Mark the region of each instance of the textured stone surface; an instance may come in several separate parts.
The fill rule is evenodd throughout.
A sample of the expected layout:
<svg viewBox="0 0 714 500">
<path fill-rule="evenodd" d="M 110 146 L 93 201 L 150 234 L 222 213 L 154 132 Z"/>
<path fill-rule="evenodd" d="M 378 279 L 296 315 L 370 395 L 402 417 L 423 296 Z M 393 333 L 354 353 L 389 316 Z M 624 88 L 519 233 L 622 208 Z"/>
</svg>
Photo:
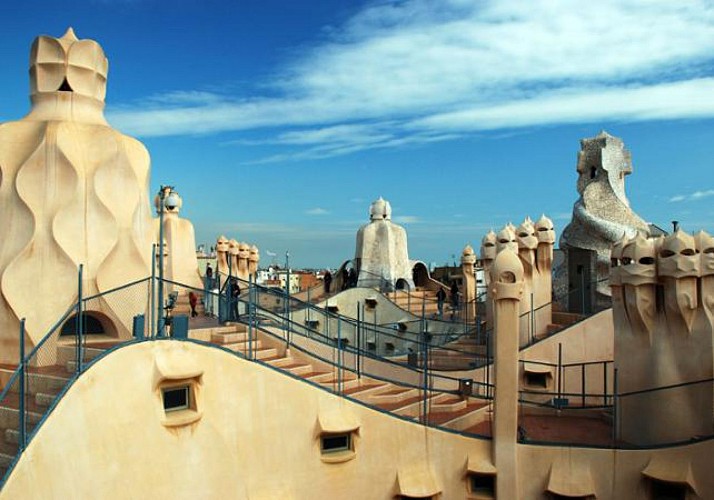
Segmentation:
<svg viewBox="0 0 714 500">
<path fill-rule="evenodd" d="M 108 64 L 100 45 L 91 40 L 78 40 L 71 28 L 62 38 L 39 36 L 33 44 L 30 60 L 31 111 L 22 120 L 0 124 L 0 226 L 5 230 L 0 245 L 0 361 L 17 360 L 16 345 L 20 317 L 27 317 L 26 332 L 31 343 L 35 344 L 77 299 L 77 271 L 80 264 L 84 265 L 83 283 L 85 295 L 96 294 L 148 276 L 151 269 L 152 218 L 148 195 L 150 158 L 146 148 L 138 141 L 110 128 L 103 115 Z M 122 336 L 130 335 L 133 315 L 145 312 L 145 297 L 130 304 L 126 295 L 112 294 L 87 304 L 88 312 L 98 318 L 107 332 Z"/>
<path fill-rule="evenodd" d="M 622 140 L 603 131 L 595 137 L 581 140 L 581 149 L 578 155 L 577 170 L 578 174 L 577 189 L 580 197 L 574 205 L 572 219 L 569 225 L 565 227 L 560 239 L 560 247 L 567 252 L 568 248 L 574 248 L 597 251 L 597 268 L 598 292 L 609 296 L 609 290 L 604 280 L 608 277 L 610 246 L 625 235 L 629 238 L 636 236 L 638 232 L 649 236 L 649 226 L 631 209 L 625 193 L 625 176 L 632 173 L 631 157 Z"/>
<path fill-rule="evenodd" d="M 357 235 L 355 259 L 355 263 L 358 273 L 358 286 L 371 287 L 378 287 L 382 289 L 392 289 L 396 287 L 397 281 L 404 280 L 409 286 L 413 287 L 411 264 L 408 257 L 407 238 L 406 230 L 391 221 L 391 205 L 381 197 L 370 205 L 370 222 L 359 229 Z"/>
</svg>

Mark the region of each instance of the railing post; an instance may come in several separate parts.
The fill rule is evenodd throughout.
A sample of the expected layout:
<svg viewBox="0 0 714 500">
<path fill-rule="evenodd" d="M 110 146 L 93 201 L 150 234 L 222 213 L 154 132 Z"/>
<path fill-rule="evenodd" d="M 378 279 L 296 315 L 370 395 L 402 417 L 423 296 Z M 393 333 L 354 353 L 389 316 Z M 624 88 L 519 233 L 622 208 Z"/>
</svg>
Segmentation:
<svg viewBox="0 0 714 500">
<path fill-rule="evenodd" d="M 613 447 L 617 445 L 618 433 L 618 421 L 619 417 L 618 406 L 618 370 L 616 367 L 614 370 L 613 385 L 613 427 L 612 431 Z"/>
<path fill-rule="evenodd" d="M 249 334 L 248 343 L 248 359 L 253 360 L 253 294 L 254 293 L 253 286 L 253 275 L 249 273 L 248 288 L 248 330 Z"/>
<path fill-rule="evenodd" d="M 330 333 L 329 335 L 330 323 L 330 322 L 329 299 L 327 299 L 325 305 L 325 336 L 328 340 L 330 335 Z"/>
<path fill-rule="evenodd" d="M 581 366 L 581 393 L 582 401 L 581 406 L 585 407 L 586 395 L 585 397 L 586 385 L 586 365 L 583 363 Z"/>
<path fill-rule="evenodd" d="M 603 405 L 607 407 L 607 396 L 608 392 L 607 387 L 608 383 L 607 370 L 607 362 L 603 362 Z"/>
<path fill-rule="evenodd" d="M 558 383 L 557 387 L 558 397 L 559 402 L 562 397 L 562 376 L 563 372 L 562 361 L 562 343 L 558 343 Z M 560 402 L 558 403 L 560 406 Z"/>
<path fill-rule="evenodd" d="M 341 386 L 342 382 L 342 361 L 341 363 L 342 350 L 341 321 L 338 317 L 337 340 L 337 390 L 338 394 L 342 392 Z"/>
<path fill-rule="evenodd" d="M 159 241 L 158 245 L 159 251 L 159 262 L 158 297 L 158 303 L 156 312 L 157 318 L 156 336 L 161 337 L 165 336 L 164 303 L 164 285 L 163 281 L 164 275 L 164 231 L 163 224 L 165 191 L 162 185 L 160 198 L 159 202 L 160 206 L 159 211 Z"/>
<path fill-rule="evenodd" d="M 356 353 L 356 367 L 357 375 L 358 379 L 361 379 L 361 348 L 362 340 L 361 329 L 362 331 L 361 316 L 360 304 L 361 303 L 357 302 L 357 314 L 356 337 L 357 350 Z"/>
<path fill-rule="evenodd" d="M 423 349 L 424 353 L 423 358 L 424 358 L 423 381 L 424 379 L 423 388 L 423 420 L 422 420 L 425 425 L 428 425 L 428 410 L 427 406 L 428 396 L 428 347 L 429 345 L 427 341 L 428 329 L 428 324 L 424 323 L 424 328 L 422 331 L 422 339 L 424 348 Z"/>
<path fill-rule="evenodd" d="M 289 257 L 289 253 L 290 252 L 286 251 L 286 286 L 285 290 L 286 294 L 285 313 L 285 323 L 286 333 L 285 331 L 288 347 L 290 344 L 290 304 L 290 274 Z"/>
<path fill-rule="evenodd" d="M 83 264 L 80 263 L 78 273 L 78 283 L 77 326 L 77 347 L 76 352 L 77 356 L 76 371 L 78 374 L 82 372 L 83 354 L 83 288 L 82 284 L 83 278 Z"/>
<path fill-rule="evenodd" d="M 485 380 L 486 386 L 487 398 L 490 398 L 491 394 L 490 380 L 491 362 L 491 336 L 487 331 L 486 340 L 486 359 Z"/>
<path fill-rule="evenodd" d="M 20 357 L 19 397 L 19 442 L 19 451 L 24 451 L 26 444 L 26 418 L 25 405 L 26 389 L 25 385 L 26 381 L 25 339 L 25 318 L 22 318 L 20 322 L 20 353 L 19 351 Z"/>
<path fill-rule="evenodd" d="M 156 244 L 152 244 L 152 256 L 151 260 L 152 264 L 151 269 L 151 276 L 150 295 L 151 293 L 150 302 L 150 307 L 151 315 L 149 319 L 151 326 L 150 336 L 155 338 L 156 334 L 156 328 L 157 324 L 153 317 L 156 313 L 156 304 L 155 300 L 156 286 Z"/>
<path fill-rule="evenodd" d="M 375 307 L 373 314 L 373 330 L 375 334 L 375 355 L 379 350 L 379 332 L 377 328 L 377 324 L 376 309 Z"/>
</svg>

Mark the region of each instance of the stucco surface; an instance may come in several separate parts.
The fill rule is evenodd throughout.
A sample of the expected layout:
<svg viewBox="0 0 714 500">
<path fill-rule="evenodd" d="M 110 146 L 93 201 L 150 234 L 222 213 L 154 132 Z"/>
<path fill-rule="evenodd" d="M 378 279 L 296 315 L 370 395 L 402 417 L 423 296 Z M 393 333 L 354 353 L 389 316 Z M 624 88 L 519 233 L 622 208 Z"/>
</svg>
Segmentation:
<svg viewBox="0 0 714 500">
<path fill-rule="evenodd" d="M 355 263 L 358 273 L 358 285 L 366 287 L 377 287 L 383 289 L 393 289 L 400 278 L 413 287 L 412 270 L 408 255 L 407 235 L 405 229 L 391 221 L 391 207 L 388 202 L 380 198 L 371 204 L 370 211 L 370 222 L 362 226 L 358 231 L 356 240 Z"/>
<path fill-rule="evenodd" d="M 116 351 L 91 368 L 70 390 L 31 443 L 1 493 L 0 498 L 295 498 L 299 499 L 334 498 L 392 499 L 397 491 L 397 473 L 427 467 L 432 471 L 444 498 L 457 498 L 466 494 L 465 467 L 469 453 L 488 459 L 490 443 L 421 427 L 357 405 L 268 368 L 239 359 L 221 350 L 175 341 L 142 343 Z M 157 359 L 162 367 L 191 365 L 200 369 L 200 420 L 190 425 L 170 428 L 163 426 L 164 413 L 156 386 Z M 321 458 L 318 436 L 320 416 L 336 413 L 349 422 L 358 422 L 354 459 L 341 463 L 324 463 Z"/>
<path fill-rule="evenodd" d="M 91 40 L 78 40 L 71 30 L 60 39 L 44 36 L 38 37 L 33 45 L 30 64 L 32 109 L 22 120 L 0 124 L 0 225 L 5 231 L 0 250 L 0 362 L 11 362 L 17 359 L 18 318 L 27 317 L 26 330 L 30 343 L 36 343 L 77 298 L 77 271 L 79 264 L 84 264 L 84 289 L 86 294 L 101 292 L 150 275 L 152 223 L 148 198 L 149 154 L 141 143 L 112 129 L 103 117 L 107 63 L 100 46 Z M 120 334 L 130 331 L 131 319 L 112 296 L 92 303 L 91 307 L 111 319 Z M 59 91 L 59 86 L 65 78 L 76 87 L 73 91 Z"/>
</svg>

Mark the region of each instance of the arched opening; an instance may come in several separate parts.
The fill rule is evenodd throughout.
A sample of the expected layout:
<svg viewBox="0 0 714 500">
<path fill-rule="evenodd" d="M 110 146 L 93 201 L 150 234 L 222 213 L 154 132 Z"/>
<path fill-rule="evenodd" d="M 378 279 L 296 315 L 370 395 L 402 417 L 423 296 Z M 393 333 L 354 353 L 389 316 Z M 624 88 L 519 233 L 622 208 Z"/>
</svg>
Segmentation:
<svg viewBox="0 0 714 500">
<path fill-rule="evenodd" d="M 346 289 L 350 287 L 350 281 L 353 280 L 356 282 L 356 271 L 352 261 L 348 260 L 343 263 L 332 277 L 332 288 L 333 292 L 338 292 Z"/>
<path fill-rule="evenodd" d="M 412 270 L 412 274 L 414 283 L 416 287 L 425 287 L 429 280 L 429 273 L 427 267 L 422 263 L 420 262 L 415 264 Z"/>
<path fill-rule="evenodd" d="M 396 282 L 395 287 L 398 290 L 409 290 L 409 286 L 408 282 L 404 279 L 403 278 L 399 278 Z"/>
<path fill-rule="evenodd" d="M 95 312 L 83 312 L 81 316 L 82 326 L 82 333 L 85 335 L 115 335 L 115 330 L 110 320 L 105 316 Z M 77 335 L 78 319 L 75 313 L 62 325 L 60 332 L 60 336 L 73 336 Z"/>
</svg>

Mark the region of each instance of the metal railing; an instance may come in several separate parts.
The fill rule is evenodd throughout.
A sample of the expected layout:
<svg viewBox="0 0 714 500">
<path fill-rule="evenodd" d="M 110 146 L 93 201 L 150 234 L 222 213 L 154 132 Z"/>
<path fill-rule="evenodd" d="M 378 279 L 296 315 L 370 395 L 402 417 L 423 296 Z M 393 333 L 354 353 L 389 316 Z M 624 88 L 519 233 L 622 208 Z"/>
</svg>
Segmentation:
<svg viewBox="0 0 714 500">
<path fill-rule="evenodd" d="M 71 383 L 85 371 L 99 351 L 92 347 L 101 343 L 102 351 L 112 344 L 122 344 L 135 340 L 134 334 L 143 338 L 148 330 L 134 331 L 134 315 L 144 315 L 148 312 L 151 291 L 150 276 L 88 297 L 83 296 L 83 270 L 81 265 L 78 270 L 77 300 L 47 331 L 28 353 L 26 347 L 27 337 L 24 318 L 20 321 L 19 336 L 19 354 L 17 367 L 0 394 L 0 427 L 4 432 L 2 453 L 12 457 L 6 476 L 36 433 L 47 413 L 64 393 Z"/>
<path fill-rule="evenodd" d="M 30 352 L 26 353 L 24 319 L 20 324 L 20 354 L 17 367 L 0 393 L 0 422 L 11 442 L 2 451 L 15 455 L 3 482 L 47 415 L 71 384 L 106 350 L 151 338 L 154 295 L 158 286 L 196 291 L 216 300 L 220 321 L 236 320 L 248 324 L 249 348 L 245 354 L 233 353 L 262 364 L 252 347 L 259 334 L 270 336 L 334 368 L 337 377 L 332 391 L 349 398 L 344 389 L 346 377 L 365 377 L 419 390 L 422 395 L 421 421 L 429 426 L 430 403 L 434 394 L 463 394 L 463 384 L 468 381 L 469 395 L 487 400 L 494 395 L 489 365 L 491 361 L 488 331 L 484 334 L 486 353 L 480 354 L 448 346 L 454 340 L 454 332 L 443 334 L 430 332 L 430 323 L 423 317 L 413 321 L 419 330 L 398 331 L 365 320 L 364 303 L 354 318 L 290 297 L 281 290 L 262 287 L 250 281 L 241 283 L 241 293 L 237 296 L 230 294 L 230 281 L 216 292 L 150 276 L 89 297 L 83 295 L 81 266 L 78 277 L 78 300 L 58 319 Z M 607 444 L 597 443 L 592 445 L 611 447 L 641 447 L 666 446 L 682 442 L 649 442 L 644 445 L 622 442 L 619 435 L 622 422 L 621 407 L 638 398 L 666 401 L 664 394 L 678 394 L 693 385 L 712 395 L 712 379 L 619 394 L 617 388 L 617 374 L 610 361 L 563 364 L 561 355 L 557 364 L 540 363 L 554 369 L 556 390 L 525 389 L 520 392 L 521 407 L 569 414 L 599 411 L 601 417 L 611 421 L 612 437 Z M 469 367 L 486 366 L 480 373 L 480 380 L 451 377 L 438 371 L 435 360 L 441 355 L 466 357 Z M 402 342 L 406 349 L 406 359 L 390 356 L 375 347 L 378 338 L 386 342 Z M 103 336 L 92 330 L 92 317 L 100 322 L 102 315 L 112 314 L 112 323 L 122 331 L 105 332 Z M 562 440 L 553 440 L 553 444 L 592 444 L 565 436 Z M 329 356 L 311 350 L 304 340 L 318 343 Z M 687 441 L 713 438 L 712 431 L 699 433 Z M 602 377 L 602 391 L 593 390 L 592 377 Z M 535 439 L 526 432 L 522 441 L 549 443 L 549 441 Z M 395 367 L 386 378 L 377 365 Z M 299 319 L 293 317 L 296 311 L 306 311 Z M 580 376 L 580 391 L 571 389 L 577 382 Z M 238 318 L 229 317 L 232 310 L 238 311 Z"/>
</svg>

